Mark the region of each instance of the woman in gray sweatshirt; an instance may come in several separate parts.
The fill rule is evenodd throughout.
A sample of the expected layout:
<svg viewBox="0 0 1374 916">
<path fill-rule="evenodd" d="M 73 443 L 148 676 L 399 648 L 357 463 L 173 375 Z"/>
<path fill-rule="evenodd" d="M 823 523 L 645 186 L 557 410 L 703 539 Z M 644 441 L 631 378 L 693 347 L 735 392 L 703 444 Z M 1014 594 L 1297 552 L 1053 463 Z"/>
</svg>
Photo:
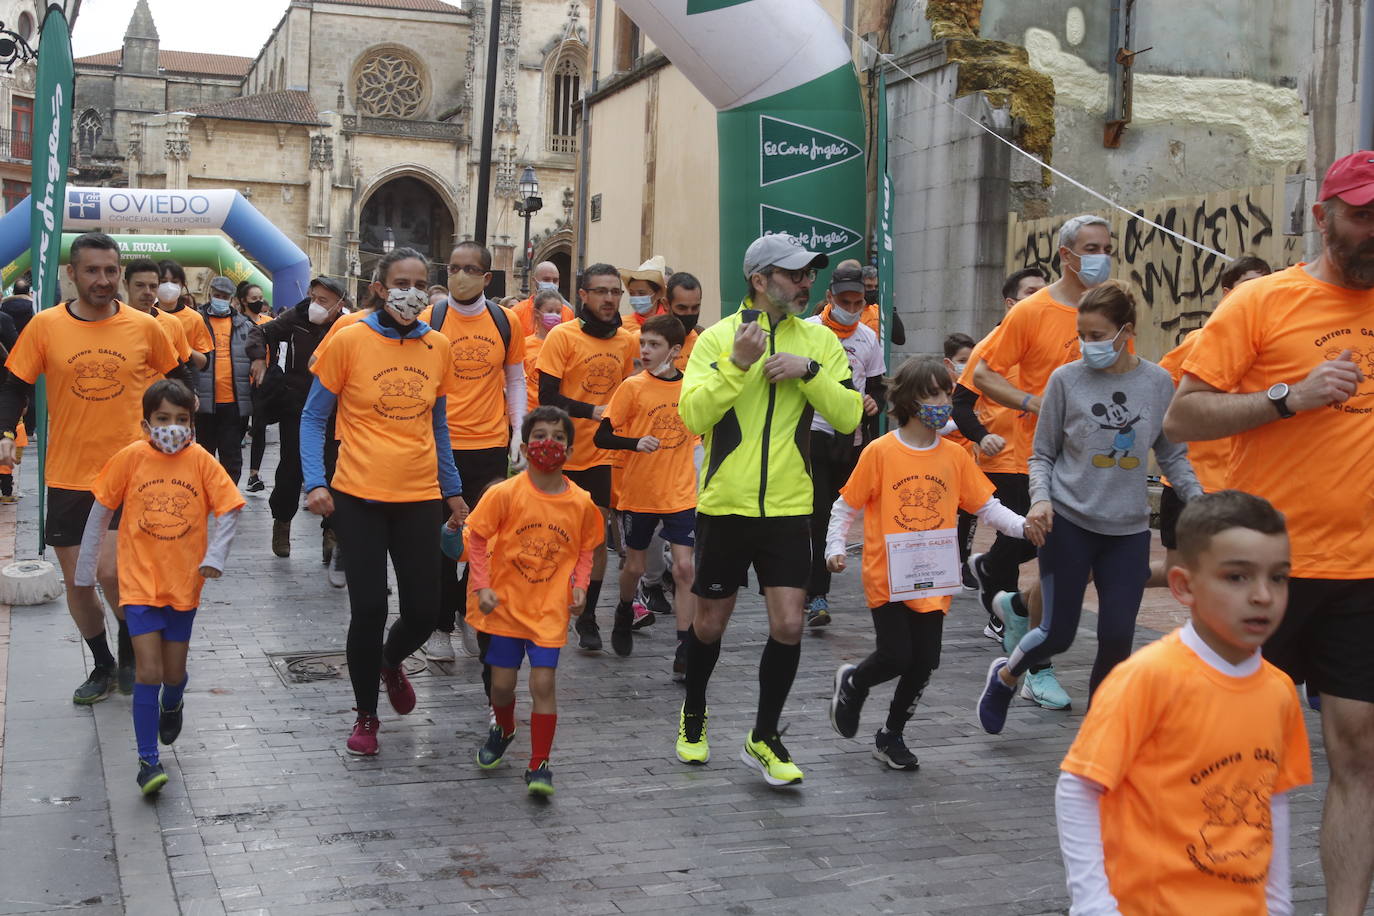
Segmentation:
<svg viewBox="0 0 1374 916">
<path fill-rule="evenodd" d="M 1090 680 L 1090 695 L 1113 667 L 1130 655 L 1137 613 L 1148 577 L 1150 540 L 1146 450 L 1152 448 L 1160 466 L 1185 501 L 1203 493 L 1187 457 L 1187 445 L 1171 443 L 1162 433 L 1164 416 L 1175 389 L 1167 371 L 1135 355 L 1128 347 L 1136 325 L 1136 304 L 1128 287 L 1110 280 L 1090 290 L 1078 304 L 1078 328 L 1083 358 L 1058 368 L 1051 376 L 1043 398 L 1029 464 L 1031 501 L 1026 530 L 1037 529 L 1047 537 L 1039 555 L 1044 607 L 1042 624 L 1025 635 L 1010 656 L 993 662 L 980 703 L 980 719 L 987 732 L 1000 733 L 1017 680 L 1025 671 L 1068 649 L 1076 633 L 1088 581 L 1094 579 L 1099 597 L 1098 649 Z"/>
</svg>

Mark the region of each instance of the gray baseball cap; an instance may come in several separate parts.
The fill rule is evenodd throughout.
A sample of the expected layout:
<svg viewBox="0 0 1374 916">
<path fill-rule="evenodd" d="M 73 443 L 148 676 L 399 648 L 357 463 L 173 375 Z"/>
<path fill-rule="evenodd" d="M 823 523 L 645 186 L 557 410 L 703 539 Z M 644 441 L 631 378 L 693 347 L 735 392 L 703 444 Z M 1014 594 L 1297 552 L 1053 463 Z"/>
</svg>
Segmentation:
<svg viewBox="0 0 1374 916">
<path fill-rule="evenodd" d="M 227 277 L 223 276 L 217 276 L 210 282 L 210 288 L 213 293 L 218 293 L 231 298 L 235 294 L 236 288 L 234 282 Z"/>
<path fill-rule="evenodd" d="M 847 266 L 836 267 L 831 276 L 830 291 L 834 293 L 849 292 L 863 293 L 865 289 L 863 282 L 861 267 Z"/>
<path fill-rule="evenodd" d="M 342 282 L 335 278 L 324 275 L 321 275 L 314 278 L 310 283 L 311 288 L 319 286 L 333 293 L 342 299 L 348 299 L 346 290 Z"/>
<path fill-rule="evenodd" d="M 745 254 L 743 265 L 746 278 L 768 267 L 779 267 L 786 270 L 795 270 L 809 267 L 822 269 L 828 265 L 828 255 L 807 251 L 800 240 L 786 233 L 765 234 L 750 244 Z"/>
</svg>

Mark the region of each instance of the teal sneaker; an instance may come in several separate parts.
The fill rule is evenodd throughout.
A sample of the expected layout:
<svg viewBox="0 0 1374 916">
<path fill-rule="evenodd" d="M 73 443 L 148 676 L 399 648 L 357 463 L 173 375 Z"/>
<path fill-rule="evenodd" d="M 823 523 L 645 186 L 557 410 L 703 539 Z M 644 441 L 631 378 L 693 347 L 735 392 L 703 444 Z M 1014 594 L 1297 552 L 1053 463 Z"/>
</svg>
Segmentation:
<svg viewBox="0 0 1374 916">
<path fill-rule="evenodd" d="M 1041 671 L 1028 673 L 1021 688 L 1020 696 L 1031 701 L 1044 708 L 1054 710 L 1070 709 L 1071 702 L 1070 697 L 1057 681 L 1052 668 L 1047 668 Z"/>
<path fill-rule="evenodd" d="M 1016 614 L 1012 608 L 1012 600 L 1015 593 L 1002 591 L 997 593 L 993 599 L 994 613 L 1004 620 L 1004 629 L 1002 635 L 1002 644 L 1004 651 L 1010 655 L 1016 648 L 1029 629 L 1029 617 Z"/>
</svg>

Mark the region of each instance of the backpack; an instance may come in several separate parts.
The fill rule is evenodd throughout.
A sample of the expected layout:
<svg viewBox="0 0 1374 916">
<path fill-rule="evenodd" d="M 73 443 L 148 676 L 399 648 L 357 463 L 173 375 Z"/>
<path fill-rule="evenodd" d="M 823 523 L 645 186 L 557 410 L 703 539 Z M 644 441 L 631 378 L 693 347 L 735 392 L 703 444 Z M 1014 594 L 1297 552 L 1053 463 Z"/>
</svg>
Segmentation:
<svg viewBox="0 0 1374 916">
<path fill-rule="evenodd" d="M 484 297 L 484 301 L 487 312 L 496 326 L 503 343 L 507 357 L 509 357 L 512 334 L 511 324 L 504 309 Z M 436 331 L 440 331 L 449 308 L 448 300 L 444 298 L 433 310 L 430 323 L 431 328 Z"/>
</svg>

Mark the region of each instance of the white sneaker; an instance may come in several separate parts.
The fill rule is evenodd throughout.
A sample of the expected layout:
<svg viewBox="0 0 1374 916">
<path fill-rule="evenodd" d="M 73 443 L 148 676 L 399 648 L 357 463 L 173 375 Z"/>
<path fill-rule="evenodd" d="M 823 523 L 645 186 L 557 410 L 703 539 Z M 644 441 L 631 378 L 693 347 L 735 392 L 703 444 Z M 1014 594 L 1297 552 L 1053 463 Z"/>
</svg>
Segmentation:
<svg viewBox="0 0 1374 916">
<path fill-rule="evenodd" d="M 345 573 L 342 564 L 342 550 L 340 545 L 336 545 L 328 569 L 327 577 L 330 585 L 336 588 L 345 588 L 347 584 Z"/>
<path fill-rule="evenodd" d="M 431 660 L 438 661 L 454 661 L 456 657 L 450 634 L 440 630 L 435 630 L 424 645 L 425 655 Z"/>
<path fill-rule="evenodd" d="M 476 632 L 473 628 L 467 625 L 464 618 L 460 615 L 455 620 L 456 632 L 461 636 L 461 643 L 467 656 L 471 658 L 479 658 L 481 650 L 478 644 Z"/>
</svg>

